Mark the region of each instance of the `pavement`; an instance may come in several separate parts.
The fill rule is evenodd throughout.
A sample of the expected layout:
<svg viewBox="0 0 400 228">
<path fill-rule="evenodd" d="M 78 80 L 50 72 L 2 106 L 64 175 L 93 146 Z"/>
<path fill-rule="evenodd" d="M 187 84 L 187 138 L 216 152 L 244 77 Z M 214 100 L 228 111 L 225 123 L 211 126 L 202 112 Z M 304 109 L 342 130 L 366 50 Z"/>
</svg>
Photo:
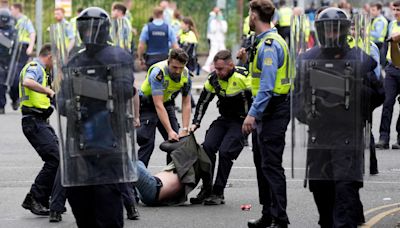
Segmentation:
<svg viewBox="0 0 400 228">
<path fill-rule="evenodd" d="M 168 207 L 148 207 L 141 204 L 139 210 L 141 215 L 140 220 L 136 221 L 125 220 L 125 227 L 162 228 L 180 227 L 187 228 L 209 228 L 242 228 L 247 227 L 247 220 L 260 217 L 261 208 L 258 202 L 257 184 L 255 170 L 252 159 L 251 146 L 245 148 L 234 164 L 225 192 L 226 205 L 215 206 L 191 205 L 188 201 L 184 206 Z M 68 210 L 63 216 L 63 222 L 50 224 L 47 217 L 42 217 L 34 215 L 20 206 L 34 179 L 43 164 L 40 158 L 24 136 L 21 129 L 21 113 L 11 110 L 11 106 L 7 105 L 6 114 L 0 116 L 0 228 L 51 227 L 77 227 L 69 205 L 67 205 Z M 389 228 L 400 227 L 400 150 L 389 150 L 377 150 L 380 174 L 373 176 L 365 175 L 364 187 L 360 191 L 367 222 L 363 227 Z M 308 228 L 318 227 L 318 214 L 311 194 L 308 189 L 303 187 L 304 171 L 304 157 L 302 153 L 295 151 L 294 177 L 290 176 L 292 172 L 290 159 L 291 151 L 290 135 L 291 129 L 289 125 L 283 163 L 286 170 L 288 203 L 287 210 L 290 221 L 290 227 Z M 196 137 L 199 143 L 203 141 L 206 130 L 211 123 L 219 114 L 214 101 L 209 107 L 201 127 L 196 133 Z M 158 149 L 158 145 L 162 142 L 162 137 L 158 134 L 156 138 L 156 148 L 151 159 L 149 168 L 152 173 L 160 171 L 165 164 L 165 154 Z M 374 114 L 373 132 L 377 139 L 381 110 L 379 107 Z M 198 77 L 194 77 L 194 88 L 201 88 L 207 75 L 203 74 Z M 392 126 L 391 143 L 395 142 L 395 117 Z M 252 208 L 245 212 L 239 207 L 243 204 L 251 204 Z M 136 74 L 137 81 L 142 81 L 146 75 L 142 72 Z M 394 117 L 399 116 L 399 105 L 395 104 Z M 200 189 L 195 189 L 188 197 L 194 197 Z M 53 113 L 51 124 L 56 126 L 56 117 Z M 198 98 L 198 94 L 194 89 L 193 93 L 196 101 Z M 178 113 L 178 121 L 182 117 Z M 177 99 L 177 104 L 181 103 Z"/>
</svg>

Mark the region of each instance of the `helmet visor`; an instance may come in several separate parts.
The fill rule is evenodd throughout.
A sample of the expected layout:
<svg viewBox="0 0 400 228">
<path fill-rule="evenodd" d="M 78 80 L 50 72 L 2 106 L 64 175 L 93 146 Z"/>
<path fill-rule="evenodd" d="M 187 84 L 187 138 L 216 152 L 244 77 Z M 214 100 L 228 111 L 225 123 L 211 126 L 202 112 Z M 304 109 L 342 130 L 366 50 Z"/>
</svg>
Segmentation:
<svg viewBox="0 0 400 228">
<path fill-rule="evenodd" d="M 87 19 L 82 19 L 77 21 L 77 26 L 79 33 L 78 32 L 79 40 L 84 44 L 92 44 L 105 45 L 109 38 L 109 30 L 110 24 L 108 19 L 104 18 L 89 18 Z"/>
<path fill-rule="evenodd" d="M 349 33 L 350 25 L 350 21 L 348 20 L 325 20 L 316 22 L 317 36 L 319 43 L 320 47 L 323 48 L 343 48 L 346 44 L 346 40 L 347 36 Z"/>
</svg>

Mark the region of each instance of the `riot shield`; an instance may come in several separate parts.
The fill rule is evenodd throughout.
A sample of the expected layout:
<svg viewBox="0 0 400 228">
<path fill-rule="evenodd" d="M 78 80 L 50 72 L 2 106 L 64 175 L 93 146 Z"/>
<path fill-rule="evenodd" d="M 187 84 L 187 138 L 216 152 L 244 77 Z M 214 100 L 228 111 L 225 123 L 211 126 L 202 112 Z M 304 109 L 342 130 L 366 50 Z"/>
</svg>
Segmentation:
<svg viewBox="0 0 400 228">
<path fill-rule="evenodd" d="M 296 60 L 299 55 L 307 51 L 307 39 L 306 35 L 304 31 L 307 29 L 307 25 L 306 21 L 308 18 L 304 14 L 300 16 L 292 16 L 291 19 L 290 45 L 289 54 L 288 74 L 292 85 L 294 84 L 293 81 L 296 77 Z M 295 162 L 296 158 L 294 148 L 295 150 L 295 144 L 296 120 L 292 118 L 292 120 L 290 123 L 290 128 L 292 129 L 291 140 L 291 173 L 293 179 L 295 175 Z M 290 116 L 293 116 L 292 112 Z M 291 101 L 293 99 L 291 96 Z M 292 93 L 290 95 L 292 96 Z M 290 109 L 293 110 L 293 108 Z"/>
<path fill-rule="evenodd" d="M 133 71 L 132 65 L 116 65 L 73 67 L 68 65 L 63 67 L 59 90 L 56 95 L 59 118 L 59 130 L 61 153 L 60 163 L 63 186 L 77 186 L 132 182 L 136 180 L 136 153 L 134 147 L 133 104 Z"/>
<path fill-rule="evenodd" d="M 129 21 L 124 18 L 120 19 L 112 19 L 111 22 L 110 33 L 111 41 L 113 45 L 124 49 L 129 52 L 131 52 L 132 34 L 132 29 Z"/>
<path fill-rule="evenodd" d="M 4 84 L 9 88 L 14 84 L 15 78 L 18 74 L 18 64 L 23 50 L 22 45 L 22 43 L 20 43 L 17 37 L 18 37 L 18 34 L 16 34 L 15 38 L 14 38 L 11 50 L 11 56 L 8 67 L 7 76 Z"/>
<path fill-rule="evenodd" d="M 371 45 L 370 40 L 370 30 L 369 32 L 370 26 L 370 18 L 368 15 L 364 14 L 355 14 L 352 19 L 351 34 L 351 38 L 353 38 L 356 45 L 349 44 L 355 48 L 362 49 L 365 53 L 370 54 Z"/>
<path fill-rule="evenodd" d="M 8 72 L 10 68 L 10 64 L 13 53 L 14 48 L 13 47 L 15 43 L 15 30 L 13 29 L 6 29 L 0 28 L 0 85 L 7 85 Z"/>
<path fill-rule="evenodd" d="M 359 59 L 339 60 L 303 59 L 301 55 L 297 60 L 296 78 L 292 98 L 292 121 L 296 126 L 292 130 L 294 150 L 299 166 L 302 162 L 305 168 L 306 180 L 363 181 L 364 153 L 369 137 L 366 114 L 368 112 L 365 108 L 368 101 L 363 92 L 363 77 L 361 69 L 362 63 Z"/>
</svg>

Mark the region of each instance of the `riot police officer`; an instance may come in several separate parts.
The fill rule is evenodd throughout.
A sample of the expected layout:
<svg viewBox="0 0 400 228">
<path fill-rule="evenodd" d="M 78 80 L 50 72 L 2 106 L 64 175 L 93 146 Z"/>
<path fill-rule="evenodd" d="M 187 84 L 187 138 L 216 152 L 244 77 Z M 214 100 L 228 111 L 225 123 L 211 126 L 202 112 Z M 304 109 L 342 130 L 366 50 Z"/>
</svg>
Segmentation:
<svg viewBox="0 0 400 228">
<path fill-rule="evenodd" d="M 20 74 L 19 86 L 22 116 L 22 127 L 23 133 L 45 163 L 43 167 L 37 176 L 33 184 L 22 205 L 26 209 L 37 215 L 48 215 L 49 211 L 47 208 L 55 177 L 59 164 L 59 152 L 58 139 L 53 129 L 48 123 L 48 119 L 53 111 L 50 100 L 54 95 L 54 91 L 49 88 L 49 80 L 47 71 L 52 67 L 51 45 L 48 44 L 43 46 L 39 53 L 39 57 L 35 59 L 24 67 Z"/>
<path fill-rule="evenodd" d="M 61 146 L 63 150 L 62 157 L 63 161 L 61 169 L 62 181 L 63 186 L 67 187 L 67 197 L 79 227 L 123 227 L 123 204 L 121 191 L 128 186 L 124 183 L 135 181 L 134 167 L 136 160 L 132 152 L 134 147 L 132 101 L 135 93 L 132 60 L 131 54 L 121 48 L 108 45 L 110 22 L 109 16 L 102 8 L 90 7 L 81 12 L 77 20 L 77 26 L 80 38 L 85 48 L 78 52 L 70 58 L 67 64 L 63 69 L 63 75 L 59 79 L 61 91 L 56 96 L 61 123 L 60 134 L 63 139 Z"/>
<path fill-rule="evenodd" d="M 250 78 L 246 69 L 241 67 L 235 67 L 229 50 L 222 50 L 217 53 L 214 58 L 215 71 L 210 74 L 208 79 L 205 83 L 197 105 L 192 125 L 192 132 L 198 128 L 209 104 L 216 95 L 218 98 L 218 108 L 221 115 L 211 125 L 207 131 L 203 145 L 204 149 L 211 161 L 212 165 L 212 169 L 214 172 L 216 158 L 216 154 L 219 150 L 219 157 L 218 170 L 214 185 L 212 185 L 212 178 L 208 183 L 204 182 L 202 189 L 196 198 L 191 198 L 191 203 L 195 204 L 204 202 L 205 205 L 215 205 L 224 204 L 224 189 L 226 185 L 233 162 L 238 157 L 244 146 L 244 137 L 241 131 L 241 127 L 244 119 L 251 105 L 252 97 L 250 84 L 251 84 Z"/>
<path fill-rule="evenodd" d="M 137 131 L 137 142 L 139 146 L 138 155 L 139 159 L 147 166 L 154 148 L 156 128 L 158 128 L 164 139 L 174 140 L 178 141 L 180 136 L 188 135 L 191 107 L 190 101 L 191 99 L 190 89 L 191 91 L 191 79 L 189 75 L 189 71 L 185 66 L 188 60 L 188 56 L 183 49 L 172 49 L 167 60 L 159 62 L 151 66 L 145 80 L 142 85 L 139 93 L 140 97 L 140 127 Z M 178 136 L 179 126 L 175 113 L 174 103 L 172 99 L 172 95 L 180 91 L 182 94 L 182 122 L 183 126 Z"/>
<path fill-rule="evenodd" d="M 11 15 L 10 11 L 6 8 L 2 8 L 0 11 L 0 114 L 4 114 L 5 112 L 4 108 L 6 104 L 6 93 L 7 89 L 6 82 L 8 71 L 12 53 L 14 40 L 16 35 L 16 31 L 12 22 Z"/>
<path fill-rule="evenodd" d="M 273 4 L 270 0 L 254 0 L 250 2 L 250 30 L 255 31 L 256 39 L 250 61 L 250 71 L 252 79 L 252 85 L 253 103 L 243 124 L 243 131 L 246 135 L 252 132 L 253 138 L 253 144 L 254 162 L 256 167 L 260 201 L 263 206 L 262 217 L 258 220 L 252 220 L 248 222 L 248 227 L 265 227 L 273 225 L 279 227 L 286 227 L 289 222 L 286 210 L 287 203 L 285 174 L 282 165 L 282 157 L 285 144 L 285 134 L 290 118 L 290 107 L 288 94 L 291 86 L 289 78 L 287 74 L 288 56 L 288 48 L 286 42 L 277 32 L 275 28 L 271 28 L 271 19 L 274 14 L 275 8 Z M 246 57 L 245 50 L 241 49 L 238 57 Z M 253 131 L 256 126 L 256 131 Z"/>
<path fill-rule="evenodd" d="M 365 142 L 363 136 L 366 121 L 370 120 L 372 110 L 382 104 L 384 97 L 384 93 L 381 81 L 377 78 L 374 72 L 377 63 L 357 46 L 350 48 L 347 40 L 350 30 L 351 22 L 345 12 L 340 9 L 331 7 L 322 11 L 318 16 L 315 23 L 320 45 L 311 49 L 300 56 L 299 59 L 295 85 L 294 98 L 295 114 L 298 120 L 307 126 L 308 132 L 304 142 L 307 146 L 307 177 L 319 214 L 319 226 L 324 227 L 354 227 L 363 222 L 362 204 L 359 195 L 359 190 L 362 186 L 362 179 L 363 155 Z M 364 137 L 371 137 L 367 133 Z"/>
</svg>

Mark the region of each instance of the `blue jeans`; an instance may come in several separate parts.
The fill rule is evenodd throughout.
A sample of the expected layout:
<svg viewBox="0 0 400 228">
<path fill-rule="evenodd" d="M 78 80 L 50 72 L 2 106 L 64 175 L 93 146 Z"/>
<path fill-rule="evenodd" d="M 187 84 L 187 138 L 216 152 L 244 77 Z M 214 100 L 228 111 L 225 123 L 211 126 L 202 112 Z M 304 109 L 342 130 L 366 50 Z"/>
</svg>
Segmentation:
<svg viewBox="0 0 400 228">
<path fill-rule="evenodd" d="M 134 184 L 137 189 L 139 193 L 139 197 L 144 204 L 149 205 L 153 205 L 157 203 L 158 199 L 156 198 L 157 196 L 157 189 L 158 183 L 155 177 L 151 175 L 151 174 L 146 168 L 143 162 L 141 161 L 137 161 L 137 164 L 138 178 L 137 182 Z"/>
</svg>

